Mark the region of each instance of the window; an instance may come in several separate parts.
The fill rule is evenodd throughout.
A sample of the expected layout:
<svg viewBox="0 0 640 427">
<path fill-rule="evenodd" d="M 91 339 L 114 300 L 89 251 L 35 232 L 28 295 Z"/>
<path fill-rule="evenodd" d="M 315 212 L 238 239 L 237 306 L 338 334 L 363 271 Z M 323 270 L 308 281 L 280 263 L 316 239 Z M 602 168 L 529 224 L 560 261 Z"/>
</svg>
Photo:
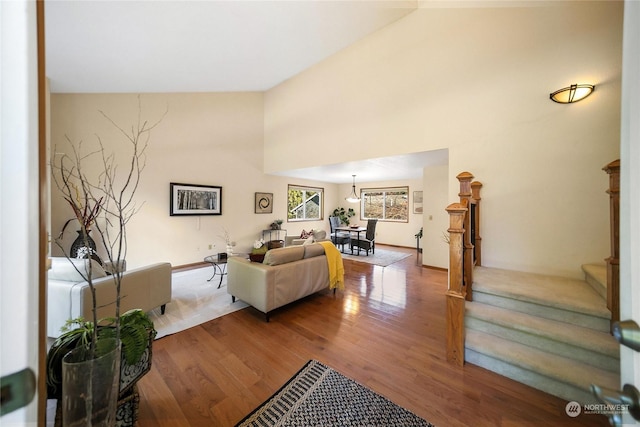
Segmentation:
<svg viewBox="0 0 640 427">
<path fill-rule="evenodd" d="M 323 188 L 298 186 L 294 185 L 288 185 L 288 202 L 287 206 L 288 216 L 288 221 L 300 221 L 321 220 L 323 209 Z"/>
<path fill-rule="evenodd" d="M 408 222 L 408 201 L 409 187 L 390 187 L 388 188 L 361 189 L 361 219 L 376 219 L 388 221 Z"/>
</svg>

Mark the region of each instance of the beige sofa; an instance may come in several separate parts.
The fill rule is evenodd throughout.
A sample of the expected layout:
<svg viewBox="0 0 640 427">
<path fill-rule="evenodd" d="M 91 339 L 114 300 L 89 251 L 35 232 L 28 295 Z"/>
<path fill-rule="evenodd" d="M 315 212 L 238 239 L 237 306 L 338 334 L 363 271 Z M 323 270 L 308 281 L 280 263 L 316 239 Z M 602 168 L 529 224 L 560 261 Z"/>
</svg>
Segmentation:
<svg viewBox="0 0 640 427">
<path fill-rule="evenodd" d="M 285 236 L 285 246 L 289 246 L 298 245 L 308 244 L 316 242 L 328 240 L 326 237 L 326 231 L 322 230 L 312 230 L 312 236 L 305 238 L 295 235 L 289 235 Z"/>
<path fill-rule="evenodd" d="M 93 320 L 92 301 L 90 287 L 83 277 L 89 267 L 89 259 L 67 259 L 63 257 L 53 257 L 51 261 L 51 267 L 48 273 L 47 302 L 47 333 L 49 337 L 55 338 L 61 334 L 61 328 L 67 320 L 82 317 L 86 320 Z M 147 312 L 157 307 L 161 307 L 162 314 L 166 304 L 171 301 L 171 263 L 159 263 L 123 272 L 121 286 L 121 302 L 120 307 L 121 313 L 137 308 Z M 113 276 L 108 275 L 96 261 L 90 260 L 98 307 L 97 318 L 111 317 L 115 316 L 115 304 L 116 290 Z M 79 273 L 76 267 L 84 273 Z"/>
<path fill-rule="evenodd" d="M 242 257 L 232 257 L 228 259 L 227 268 L 228 273 L 227 282 L 227 291 L 232 297 L 233 302 L 237 298 L 249 304 L 265 314 L 265 319 L 269 322 L 269 314 L 273 310 L 321 290 L 328 289 L 330 284 L 327 258 L 322 245 L 318 243 L 299 245 L 268 250 L 262 263 L 256 263 Z"/>
</svg>

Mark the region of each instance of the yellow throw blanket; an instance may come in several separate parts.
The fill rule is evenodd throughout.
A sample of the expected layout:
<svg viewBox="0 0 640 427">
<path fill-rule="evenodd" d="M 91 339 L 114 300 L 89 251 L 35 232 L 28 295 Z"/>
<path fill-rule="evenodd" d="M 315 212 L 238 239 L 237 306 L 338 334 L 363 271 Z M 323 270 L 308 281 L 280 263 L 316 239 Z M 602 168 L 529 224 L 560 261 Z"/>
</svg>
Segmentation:
<svg viewBox="0 0 640 427">
<path fill-rule="evenodd" d="M 344 291 L 344 268 L 341 254 L 331 241 L 320 241 L 319 243 L 324 247 L 326 258 L 327 258 L 330 282 L 329 288 L 332 289 L 337 288 Z"/>
</svg>

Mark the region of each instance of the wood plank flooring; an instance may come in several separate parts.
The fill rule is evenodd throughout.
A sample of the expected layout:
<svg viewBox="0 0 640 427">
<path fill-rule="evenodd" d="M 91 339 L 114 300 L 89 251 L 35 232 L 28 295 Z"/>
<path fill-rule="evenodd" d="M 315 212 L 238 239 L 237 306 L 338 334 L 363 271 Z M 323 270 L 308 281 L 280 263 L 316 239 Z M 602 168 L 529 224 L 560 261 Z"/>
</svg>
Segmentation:
<svg viewBox="0 0 640 427">
<path fill-rule="evenodd" d="M 274 393 L 310 359 L 317 359 L 440 427 L 447 426 L 608 426 L 605 416 L 583 414 L 573 419 L 565 414 L 565 401 L 470 364 L 460 368 L 447 363 L 445 357 L 445 294 L 447 287 L 447 272 L 423 268 L 417 264 L 415 249 L 392 248 L 413 253 L 411 257 L 386 268 L 345 260 L 345 292 L 321 292 L 274 312 L 268 324 L 261 313 L 250 307 L 154 342 L 152 370 L 138 383 L 140 394 L 139 427 L 166 426 L 232 426 Z"/>
</svg>

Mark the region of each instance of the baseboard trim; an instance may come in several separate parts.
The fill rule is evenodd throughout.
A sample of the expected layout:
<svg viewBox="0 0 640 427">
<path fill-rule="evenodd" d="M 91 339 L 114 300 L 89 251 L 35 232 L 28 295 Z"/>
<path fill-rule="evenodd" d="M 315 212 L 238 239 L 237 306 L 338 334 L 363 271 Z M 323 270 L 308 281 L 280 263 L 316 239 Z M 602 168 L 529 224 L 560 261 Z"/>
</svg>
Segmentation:
<svg viewBox="0 0 640 427">
<path fill-rule="evenodd" d="M 435 266 L 427 265 L 422 265 L 423 268 L 430 269 L 434 270 L 447 272 L 449 270 L 446 268 L 439 267 Z"/>
<path fill-rule="evenodd" d="M 182 271 L 186 271 L 204 267 L 210 264 L 203 262 L 198 262 L 196 263 L 187 264 L 176 266 L 172 266 L 172 271 L 175 272 Z"/>
</svg>

